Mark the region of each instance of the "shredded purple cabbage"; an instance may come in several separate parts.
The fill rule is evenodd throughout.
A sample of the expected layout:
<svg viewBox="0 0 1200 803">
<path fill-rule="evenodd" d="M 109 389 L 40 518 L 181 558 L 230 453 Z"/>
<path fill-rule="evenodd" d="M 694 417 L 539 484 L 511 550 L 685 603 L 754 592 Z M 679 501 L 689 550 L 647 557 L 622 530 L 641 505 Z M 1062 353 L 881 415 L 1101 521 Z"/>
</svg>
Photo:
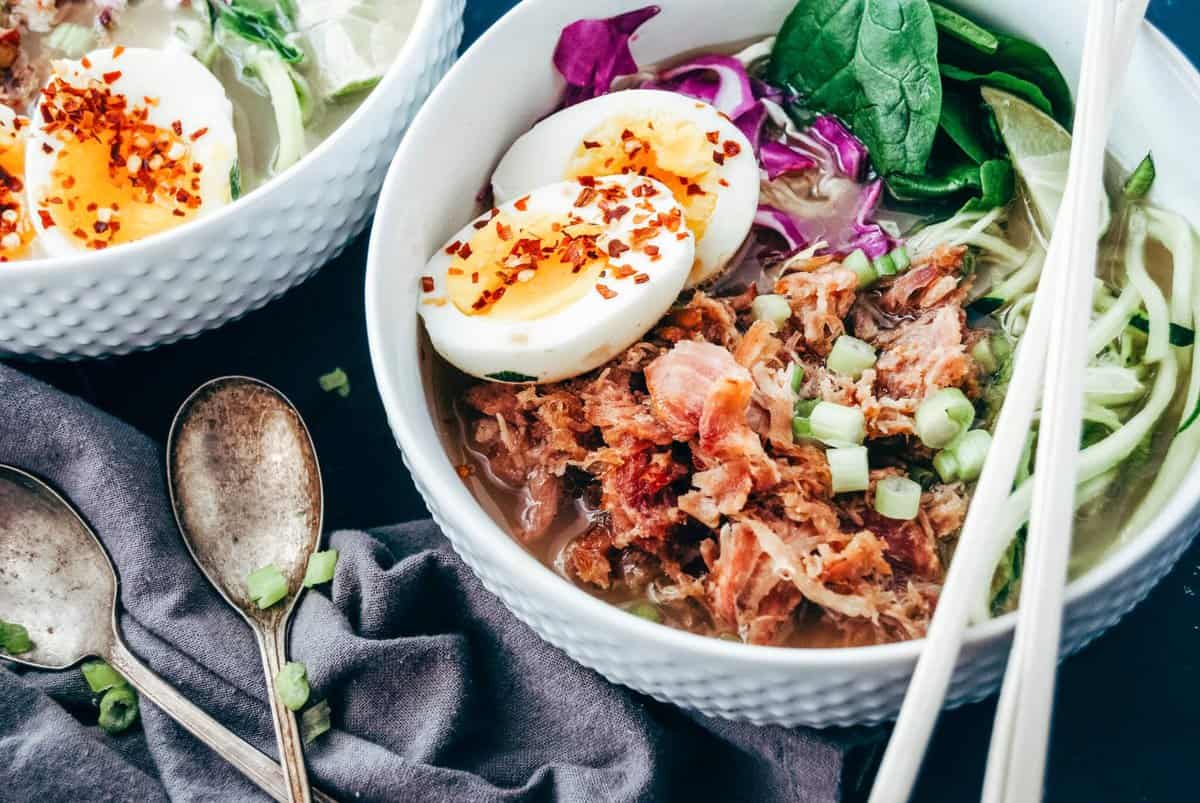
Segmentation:
<svg viewBox="0 0 1200 803">
<path fill-rule="evenodd" d="M 839 167 L 846 176 L 857 182 L 862 180 L 868 160 L 866 147 L 840 120 L 831 115 L 823 115 L 816 118 L 810 129 L 813 133 L 830 151 L 835 157 Z"/>
<path fill-rule="evenodd" d="M 812 168 L 817 165 L 817 161 L 781 142 L 768 141 L 761 144 L 759 148 L 760 163 L 769 180 L 773 181 L 785 173 Z"/>
<path fill-rule="evenodd" d="M 871 221 L 881 197 L 883 184 L 881 178 L 865 185 L 859 200 L 853 225 L 853 235 L 836 252 L 843 254 L 859 249 L 863 250 L 872 259 L 882 256 L 892 251 L 898 244 L 879 224 Z"/>
<path fill-rule="evenodd" d="M 770 230 L 781 236 L 786 245 L 786 251 L 781 255 L 788 256 L 797 252 L 809 243 L 792 217 L 785 212 L 767 204 L 759 204 L 754 220 L 754 225 L 760 228 Z"/>
<path fill-rule="evenodd" d="M 714 76 L 706 79 L 706 85 L 712 87 L 712 100 L 705 100 L 732 119 L 736 119 L 758 104 L 750 79 L 743 64 L 735 58 L 714 54 L 697 57 L 662 73 L 659 78 L 663 88 L 680 79 L 688 79 L 695 85 L 695 73 Z"/>
<path fill-rule="evenodd" d="M 629 47 L 630 40 L 639 27 L 659 13 L 661 8 L 652 5 L 606 19 L 585 19 L 576 21 L 563 29 L 553 55 L 553 63 L 568 84 L 560 106 L 565 107 L 608 93 L 616 77 L 636 73 L 638 69 Z"/>
</svg>

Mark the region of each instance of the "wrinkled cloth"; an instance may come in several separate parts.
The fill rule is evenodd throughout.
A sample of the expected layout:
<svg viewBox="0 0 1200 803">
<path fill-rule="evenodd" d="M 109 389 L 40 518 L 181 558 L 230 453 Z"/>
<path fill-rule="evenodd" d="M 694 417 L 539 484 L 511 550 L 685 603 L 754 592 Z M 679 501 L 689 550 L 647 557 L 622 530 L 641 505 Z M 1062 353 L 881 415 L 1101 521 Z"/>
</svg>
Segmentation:
<svg viewBox="0 0 1200 803">
<path fill-rule="evenodd" d="M 313 700 L 328 699 L 334 727 L 305 751 L 313 784 L 343 801 L 657 801 L 677 800 L 832 801 L 841 799 L 851 748 L 871 739 L 862 732 L 817 732 L 706 719 L 643 697 L 576 664 L 513 617 L 460 562 L 432 522 L 422 521 L 370 532 L 340 531 L 329 539 L 341 556 L 333 582 L 305 595 L 293 622 L 289 652 L 309 669 Z M 104 541 L 121 576 L 119 628 L 132 651 L 183 694 L 262 751 L 277 755 L 260 664 L 250 630 L 198 573 L 176 529 L 166 493 L 161 449 L 145 435 L 75 399 L 0 364 L 0 460 L 40 475 L 72 500 Z M 0 662 L 0 798 L 9 801 L 258 801 L 267 797 L 153 705 L 142 701 L 141 724 L 115 737 L 95 727 L 96 707 L 79 671 L 31 672 Z"/>
</svg>

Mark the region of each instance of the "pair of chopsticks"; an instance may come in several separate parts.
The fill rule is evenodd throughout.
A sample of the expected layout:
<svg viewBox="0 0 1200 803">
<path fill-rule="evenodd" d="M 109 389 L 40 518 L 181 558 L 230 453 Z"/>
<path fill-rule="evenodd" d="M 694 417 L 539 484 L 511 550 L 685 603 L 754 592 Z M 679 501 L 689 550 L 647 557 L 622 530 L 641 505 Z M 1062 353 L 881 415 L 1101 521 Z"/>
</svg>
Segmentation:
<svg viewBox="0 0 1200 803">
<path fill-rule="evenodd" d="M 996 426 L 992 448 L 980 478 L 920 658 L 870 796 L 870 803 L 901 803 L 908 800 L 934 724 L 942 706 L 978 589 L 990 585 L 996 550 L 990 547 L 991 529 L 1010 494 L 1040 396 L 1042 406 L 1018 625 L 997 710 L 983 793 L 984 803 L 1027 803 L 1041 799 L 1073 519 L 1082 412 L 1082 387 L 1087 358 L 1086 344 L 1096 260 L 1105 148 L 1115 99 L 1149 0 L 1090 0 L 1067 185 L 1028 325 L 1017 353 L 1009 389 Z"/>
</svg>

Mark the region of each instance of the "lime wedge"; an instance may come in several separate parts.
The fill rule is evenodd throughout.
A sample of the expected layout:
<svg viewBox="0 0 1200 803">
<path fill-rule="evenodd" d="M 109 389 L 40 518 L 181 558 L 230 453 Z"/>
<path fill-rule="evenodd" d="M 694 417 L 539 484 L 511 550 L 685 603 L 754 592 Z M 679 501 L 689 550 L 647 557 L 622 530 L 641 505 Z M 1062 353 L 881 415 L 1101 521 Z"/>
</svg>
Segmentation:
<svg viewBox="0 0 1200 803">
<path fill-rule="evenodd" d="M 308 46 L 312 61 L 312 74 L 321 97 L 327 101 L 337 101 L 373 88 L 380 80 L 399 52 L 408 34 L 419 0 L 292 0 L 295 10 L 295 21 Z"/>
<path fill-rule="evenodd" d="M 1026 101 L 1003 91 L 986 86 L 981 89 L 984 100 L 992 108 L 1002 137 L 1011 157 L 1015 169 L 1024 185 L 1043 231 L 1048 237 L 1062 202 L 1070 159 L 1071 135 L 1054 119 Z M 1101 214 L 1101 232 L 1107 229 L 1112 216 L 1105 198 Z"/>
</svg>

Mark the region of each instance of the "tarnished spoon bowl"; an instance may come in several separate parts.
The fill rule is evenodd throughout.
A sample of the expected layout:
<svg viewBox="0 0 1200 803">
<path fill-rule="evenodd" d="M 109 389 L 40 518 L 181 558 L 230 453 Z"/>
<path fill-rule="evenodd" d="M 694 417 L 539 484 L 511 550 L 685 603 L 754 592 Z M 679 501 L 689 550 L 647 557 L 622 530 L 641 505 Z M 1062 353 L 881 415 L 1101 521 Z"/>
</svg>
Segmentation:
<svg viewBox="0 0 1200 803">
<path fill-rule="evenodd" d="M 0 615 L 27 628 L 34 645 L 31 651 L 15 656 L 0 653 L 1 659 L 39 669 L 63 670 L 91 656 L 107 660 L 143 695 L 234 766 L 276 800 L 288 800 L 288 788 L 282 768 L 183 697 L 132 654 L 124 644 L 116 620 L 118 578 L 106 551 L 90 527 L 66 500 L 44 482 L 21 469 L 0 465 Z"/>
<path fill-rule="evenodd" d="M 169 487 L 177 521 L 185 542 L 206 577 L 251 626 L 259 643 L 279 745 L 294 801 L 307 800 L 309 793 L 301 740 L 295 717 L 279 700 L 274 690 L 274 678 L 286 661 L 287 627 L 299 596 L 307 564 L 321 537 L 323 498 L 320 470 L 309 433 L 297 410 L 281 392 L 263 382 L 245 377 L 224 377 L 202 385 L 181 407 L 172 426 L 167 449 Z M 288 597 L 263 611 L 249 596 L 246 577 L 269 564 L 278 567 L 288 583 Z"/>
</svg>

